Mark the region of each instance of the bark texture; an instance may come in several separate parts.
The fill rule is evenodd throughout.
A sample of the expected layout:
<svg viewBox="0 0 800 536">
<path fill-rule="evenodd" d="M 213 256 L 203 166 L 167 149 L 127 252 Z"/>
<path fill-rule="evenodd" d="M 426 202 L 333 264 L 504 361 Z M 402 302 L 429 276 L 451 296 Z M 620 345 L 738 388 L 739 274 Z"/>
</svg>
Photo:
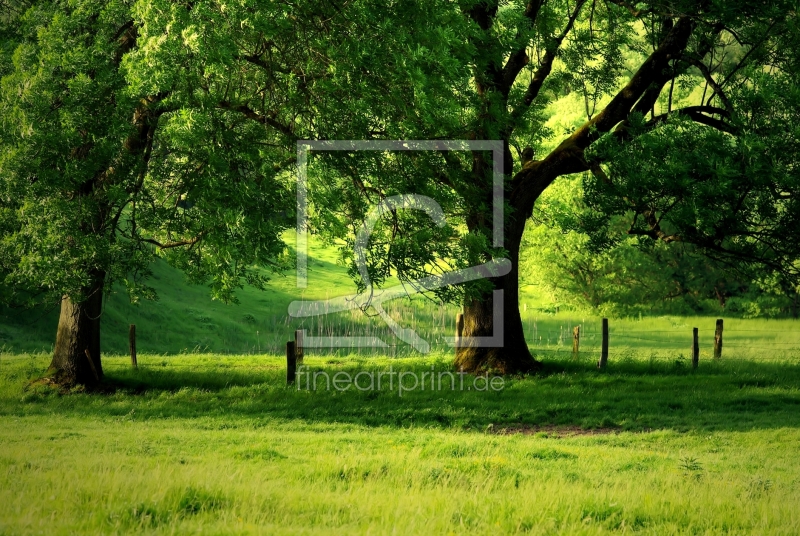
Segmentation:
<svg viewBox="0 0 800 536">
<path fill-rule="evenodd" d="M 103 379 L 103 373 L 100 356 L 100 317 L 102 312 L 103 278 L 99 278 L 99 282 L 87 289 L 83 301 L 77 302 L 64 295 L 62 299 L 54 353 L 50 366 L 50 370 L 56 382 L 64 386 L 78 385 L 95 386 Z M 91 357 L 94 368 L 89 364 L 89 356 Z"/>
<path fill-rule="evenodd" d="M 539 369 L 542 365 L 532 357 L 525 339 L 519 304 L 519 253 L 525 218 L 513 219 L 506 227 L 505 245 L 512 268 L 506 276 L 490 279 L 495 289 L 503 289 L 503 300 L 502 317 L 499 324 L 495 324 L 493 292 L 489 292 L 476 299 L 466 302 L 464 309 L 464 337 L 489 337 L 503 333 L 503 347 L 479 347 L 464 345 L 458 348 L 455 363 L 456 368 L 465 372 L 476 373 L 491 371 L 503 374 L 525 373 Z"/>
</svg>

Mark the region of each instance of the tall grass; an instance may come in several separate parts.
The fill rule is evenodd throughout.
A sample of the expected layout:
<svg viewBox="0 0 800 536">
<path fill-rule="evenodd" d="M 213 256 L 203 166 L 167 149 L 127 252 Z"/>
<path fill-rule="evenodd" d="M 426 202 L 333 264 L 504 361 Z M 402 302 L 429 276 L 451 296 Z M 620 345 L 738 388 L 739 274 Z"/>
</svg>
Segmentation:
<svg viewBox="0 0 800 536">
<path fill-rule="evenodd" d="M 508 379 L 503 392 L 416 391 L 400 397 L 395 392 L 308 391 L 285 387 L 282 356 L 141 355 L 139 371 L 131 369 L 124 356 L 107 358 L 107 373 L 119 388 L 111 395 L 91 395 L 78 392 L 65 396 L 44 387 L 25 387 L 46 362 L 47 356 L 0 355 L 0 531 L 4 534 L 184 534 L 201 532 L 215 534 L 600 534 L 615 532 L 719 534 L 798 534 L 800 525 L 795 504 L 800 482 L 796 451 L 800 439 L 800 366 L 768 362 L 706 361 L 694 372 L 669 361 L 616 361 L 600 374 L 589 361 L 553 358 L 542 376 Z M 328 372 L 390 367 L 420 370 L 449 366 L 447 355 L 427 360 L 308 356 L 307 366 Z"/>
</svg>

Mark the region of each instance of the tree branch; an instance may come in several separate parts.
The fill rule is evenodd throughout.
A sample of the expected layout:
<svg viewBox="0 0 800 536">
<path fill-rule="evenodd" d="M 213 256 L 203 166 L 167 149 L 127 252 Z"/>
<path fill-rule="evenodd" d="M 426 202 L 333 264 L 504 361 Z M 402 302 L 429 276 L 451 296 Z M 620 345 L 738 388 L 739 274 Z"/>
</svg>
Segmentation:
<svg viewBox="0 0 800 536">
<path fill-rule="evenodd" d="M 526 39 L 524 44 L 510 55 L 502 71 L 502 81 L 501 92 L 507 97 L 514 82 L 519 73 L 529 62 L 529 58 L 526 51 L 529 39 Z M 524 15 L 528 25 L 532 27 L 545 0 L 529 0 L 525 10 Z M 522 39 L 523 32 L 517 31 L 516 40 Z"/>
<path fill-rule="evenodd" d="M 683 115 L 698 123 L 712 127 L 723 132 L 733 134 L 737 133 L 736 128 L 719 119 L 713 118 L 703 114 L 713 114 L 720 115 L 724 117 L 730 117 L 728 111 L 720 108 L 709 106 L 690 106 L 659 115 L 655 117 L 647 123 L 647 126 L 655 126 L 656 124 L 665 122 L 670 116 L 677 115 Z"/>
<path fill-rule="evenodd" d="M 563 41 L 572 29 L 577 18 L 586 0 L 578 0 L 577 4 L 570 17 L 565 28 L 553 41 L 547 48 L 545 54 L 539 67 L 532 79 L 521 101 L 512 111 L 509 125 L 509 129 L 506 135 L 509 136 L 518 122 L 538 95 L 544 82 L 550 74 L 558 51 Z"/>
<path fill-rule="evenodd" d="M 166 243 L 162 243 L 157 240 L 149 238 L 140 239 L 144 242 L 155 245 L 157 247 L 161 250 L 169 249 L 186 246 L 192 246 L 198 243 L 208 231 L 203 231 L 191 239 L 172 242 Z"/>
<path fill-rule="evenodd" d="M 727 96 L 718 82 L 714 79 L 710 70 L 702 61 L 697 58 L 690 55 L 687 55 L 682 59 L 699 70 L 713 90 L 711 97 L 707 100 L 709 105 L 714 96 L 719 96 L 726 110 L 731 113 L 733 112 L 733 108 Z"/>
<path fill-rule="evenodd" d="M 488 48 L 487 41 L 493 37 L 487 31 L 492 27 L 499 8 L 499 4 L 498 0 L 484 0 L 476 2 L 469 10 L 462 11 L 469 16 L 479 27 L 484 34 L 470 39 L 472 45 L 479 49 L 484 49 Z M 485 74 L 476 69 L 475 76 L 475 82 L 479 94 L 484 96 L 489 88 L 501 88 L 502 84 L 502 69 L 498 64 L 489 59 Z M 499 44 L 495 38 L 495 45 Z"/>
<path fill-rule="evenodd" d="M 255 111 L 247 105 L 239 105 L 233 104 L 227 101 L 221 101 L 217 104 L 219 108 L 237 112 L 242 114 L 249 119 L 265 125 L 270 126 L 293 140 L 297 140 L 292 128 L 276 120 L 277 112 L 271 112 L 267 115 L 262 115 Z"/>
<path fill-rule="evenodd" d="M 584 150 L 601 135 L 608 132 L 616 125 L 627 118 L 631 111 L 638 111 L 634 107 L 642 97 L 652 87 L 654 81 L 662 82 L 661 87 L 668 80 L 669 73 L 665 76 L 664 71 L 669 69 L 669 61 L 680 56 L 687 45 L 695 24 L 690 19 L 683 17 L 676 23 L 659 48 L 652 53 L 630 80 L 627 85 L 616 94 L 603 111 L 585 124 L 553 151 L 552 155 L 571 146 Z"/>
<path fill-rule="evenodd" d="M 611 3 L 622 7 L 626 9 L 634 18 L 639 18 L 647 14 L 653 13 L 655 11 L 652 9 L 640 9 L 636 7 L 630 3 L 624 0 L 606 0 Z"/>
<path fill-rule="evenodd" d="M 530 218 L 536 198 L 558 177 L 567 174 L 587 171 L 591 168 L 584 155 L 584 151 L 603 134 L 610 132 L 613 127 L 626 119 L 648 91 L 653 92 L 654 82 L 660 82 L 662 87 L 670 77 L 664 75 L 665 70 L 671 72 L 670 61 L 680 56 L 687 46 L 695 25 L 689 17 L 681 17 L 672 27 L 660 45 L 644 62 L 628 82 L 599 114 L 579 128 L 542 160 L 528 162 L 514 177 L 511 182 L 510 203 L 519 210 L 519 218 Z"/>
</svg>

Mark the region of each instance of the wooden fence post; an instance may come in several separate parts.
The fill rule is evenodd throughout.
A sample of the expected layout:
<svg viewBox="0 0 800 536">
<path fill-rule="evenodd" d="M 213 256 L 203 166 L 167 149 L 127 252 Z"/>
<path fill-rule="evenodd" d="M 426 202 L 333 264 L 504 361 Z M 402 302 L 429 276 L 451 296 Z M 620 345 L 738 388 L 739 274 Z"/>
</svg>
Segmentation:
<svg viewBox="0 0 800 536">
<path fill-rule="evenodd" d="M 85 349 L 85 355 L 88 361 L 88 363 L 95 379 L 98 383 L 100 382 L 100 378 L 94 363 L 91 356 L 89 349 Z"/>
<path fill-rule="evenodd" d="M 573 327 L 573 357 L 577 359 L 579 352 L 580 327 L 580 325 Z"/>
<path fill-rule="evenodd" d="M 287 373 L 286 377 L 287 385 L 294 384 L 296 377 L 296 366 L 295 341 L 287 341 L 286 346 Z"/>
<path fill-rule="evenodd" d="M 602 338 L 601 355 L 600 360 L 598 363 L 598 368 L 602 370 L 606 367 L 608 358 L 609 338 L 609 332 L 608 319 L 603 317 L 602 322 Z"/>
<path fill-rule="evenodd" d="M 716 319 L 716 326 L 714 344 L 714 358 L 718 359 L 721 358 L 723 343 L 723 319 Z"/>
<path fill-rule="evenodd" d="M 296 364 L 300 365 L 303 363 L 304 355 L 304 330 L 295 330 L 295 346 Z"/>
<path fill-rule="evenodd" d="M 133 368 L 138 368 L 137 356 L 136 345 L 136 328 L 135 324 L 130 324 L 129 329 L 129 346 L 131 359 L 131 363 Z"/>
<path fill-rule="evenodd" d="M 458 350 L 461 345 L 462 335 L 463 337 L 464 321 L 464 317 L 463 313 L 458 313 L 456 320 L 456 335 L 455 333 L 456 339 L 455 343 L 456 355 L 458 352 Z"/>
<path fill-rule="evenodd" d="M 693 335 L 692 358 L 692 368 L 695 369 L 698 367 L 699 359 L 699 347 L 698 332 L 698 328 L 694 327 L 693 330 Z"/>
</svg>

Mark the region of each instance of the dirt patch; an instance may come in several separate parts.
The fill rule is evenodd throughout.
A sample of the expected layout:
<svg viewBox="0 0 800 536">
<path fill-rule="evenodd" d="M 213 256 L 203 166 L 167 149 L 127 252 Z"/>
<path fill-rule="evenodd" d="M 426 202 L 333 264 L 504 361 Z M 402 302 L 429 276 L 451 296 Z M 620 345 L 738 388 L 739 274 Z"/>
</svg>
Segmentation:
<svg viewBox="0 0 800 536">
<path fill-rule="evenodd" d="M 539 425 L 517 424 L 509 425 L 490 425 L 486 432 L 502 435 L 506 435 L 521 434 L 526 435 L 545 434 L 552 437 L 568 437 L 618 434 L 621 430 L 617 428 L 602 427 L 598 428 L 582 428 L 578 426 L 570 425 Z"/>
</svg>

